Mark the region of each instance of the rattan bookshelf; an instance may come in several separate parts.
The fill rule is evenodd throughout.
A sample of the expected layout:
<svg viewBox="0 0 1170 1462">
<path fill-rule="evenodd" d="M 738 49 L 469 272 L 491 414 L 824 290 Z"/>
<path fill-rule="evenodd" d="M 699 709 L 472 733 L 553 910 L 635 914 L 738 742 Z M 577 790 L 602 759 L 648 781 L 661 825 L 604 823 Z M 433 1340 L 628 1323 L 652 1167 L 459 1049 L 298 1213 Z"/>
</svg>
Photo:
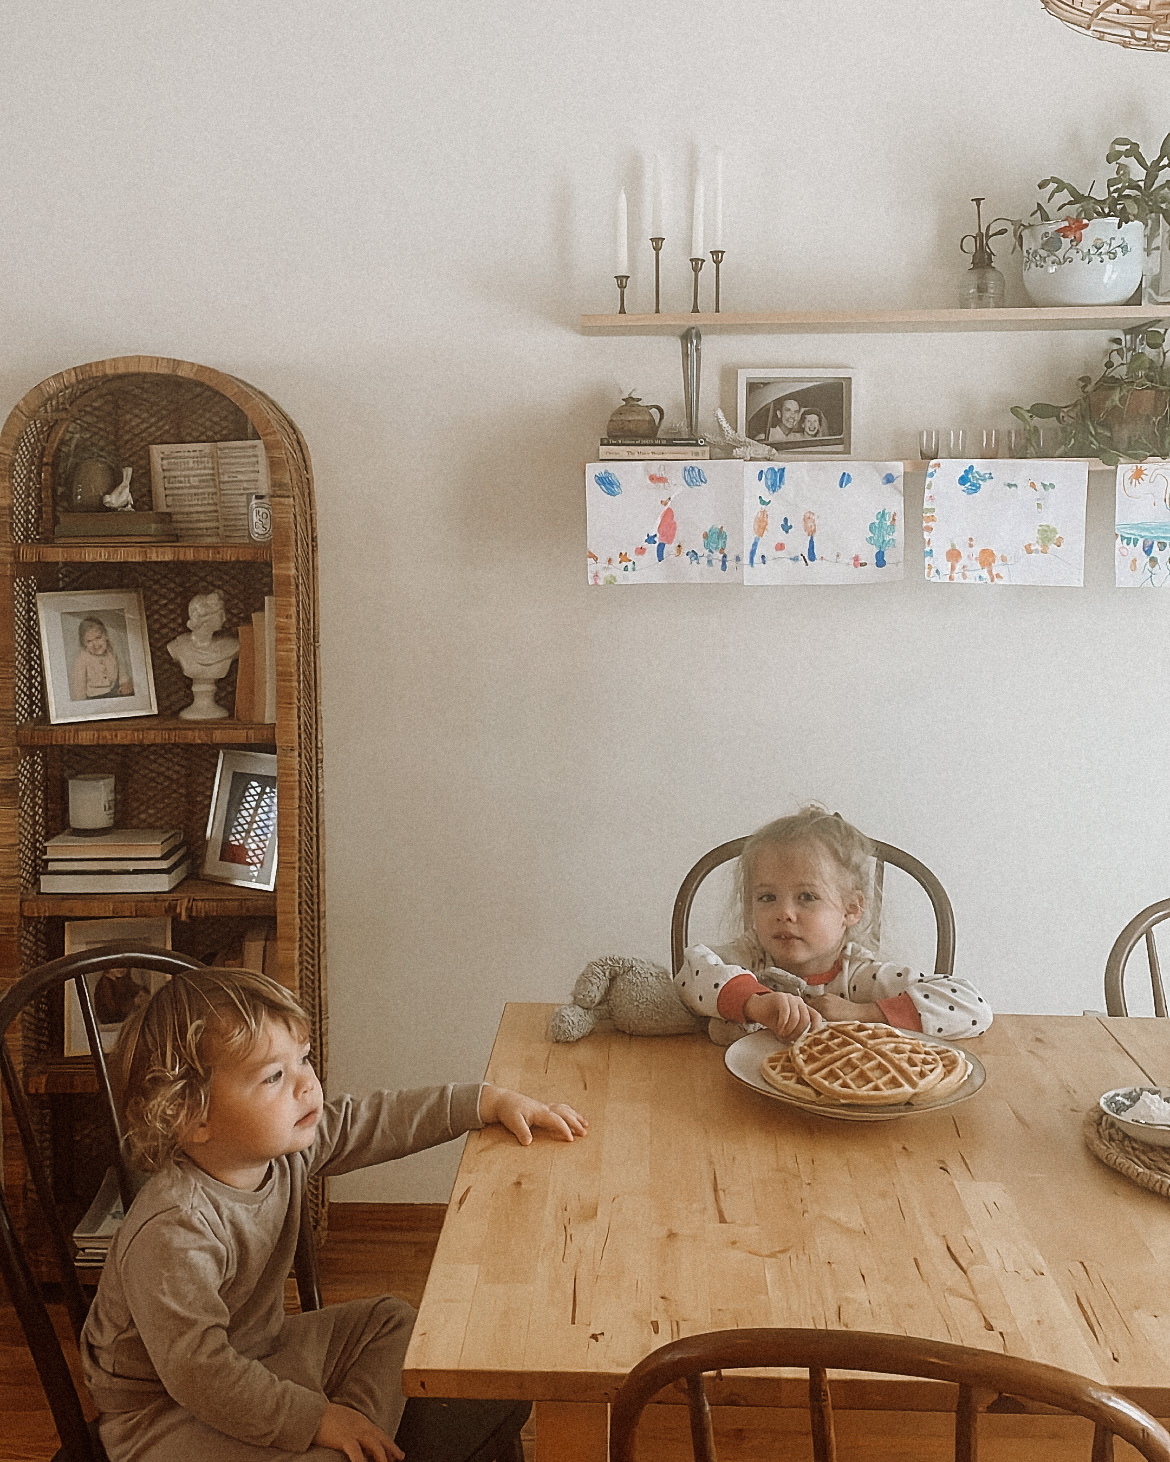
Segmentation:
<svg viewBox="0 0 1170 1462">
<path fill-rule="evenodd" d="M 65 919 L 170 914 L 174 947 L 207 959 L 256 917 L 276 920 L 277 977 L 297 992 L 312 1020 L 316 1061 L 323 1068 L 325 1027 L 324 914 L 315 521 L 310 457 L 294 422 L 261 391 L 211 368 L 164 357 L 126 357 L 81 365 L 44 380 L 13 409 L 0 435 L 0 844 L 0 991 L 29 969 L 63 952 Z M 41 895 L 37 890 L 44 840 L 67 825 L 66 778 L 84 770 L 115 773 L 120 826 L 182 826 L 199 869 L 219 749 L 226 747 L 270 749 L 277 755 L 278 853 L 276 889 L 266 892 L 190 877 L 166 895 Z M 92 543 L 54 540 L 54 496 L 63 444 L 81 442 L 120 466 L 132 466 L 135 506 L 149 508 L 151 443 L 262 439 L 268 459 L 273 517 L 272 543 Z M 140 718 L 50 725 L 46 710 L 35 602 L 39 590 L 139 588 L 144 596 L 159 715 Z M 189 684 L 167 654 L 165 644 L 183 630 L 191 595 L 221 589 L 232 626 L 276 597 L 276 724 L 181 721 L 176 712 L 190 700 Z M 61 1045 L 62 1011 L 47 1008 L 26 1023 L 17 1057 L 31 1087 L 44 1095 L 44 1129 L 51 1133 L 66 1203 L 84 1205 L 99 1180 L 105 1158 L 86 1154 L 85 1086 L 71 1082 Z M 29 1216 L 16 1142 L 5 1141 L 4 1190 L 19 1222 Z M 234 686 L 231 678 L 218 691 L 229 709 Z M 48 1063 L 58 1074 L 47 1086 L 39 1075 Z"/>
</svg>

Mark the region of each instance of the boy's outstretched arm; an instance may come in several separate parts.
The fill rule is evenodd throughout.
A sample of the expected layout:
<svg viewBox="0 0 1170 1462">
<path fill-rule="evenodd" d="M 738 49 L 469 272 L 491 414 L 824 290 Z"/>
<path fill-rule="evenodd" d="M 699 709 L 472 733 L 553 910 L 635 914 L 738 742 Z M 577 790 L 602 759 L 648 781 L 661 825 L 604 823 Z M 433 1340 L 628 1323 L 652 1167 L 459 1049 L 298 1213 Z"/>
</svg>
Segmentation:
<svg viewBox="0 0 1170 1462">
<path fill-rule="evenodd" d="M 513 1133 L 523 1146 L 532 1143 L 532 1128 L 546 1129 L 561 1140 L 572 1142 L 578 1136 L 584 1136 L 588 1129 L 588 1120 L 566 1104 L 546 1104 L 516 1091 L 484 1083 L 480 1093 L 479 1114 L 484 1125 L 499 1123 Z"/>
<path fill-rule="evenodd" d="M 344 1454 L 350 1462 L 366 1462 L 367 1458 L 375 1462 L 401 1462 L 405 1455 L 389 1435 L 360 1413 L 348 1407 L 329 1402 L 313 1440 L 315 1445 L 333 1449 Z"/>
</svg>

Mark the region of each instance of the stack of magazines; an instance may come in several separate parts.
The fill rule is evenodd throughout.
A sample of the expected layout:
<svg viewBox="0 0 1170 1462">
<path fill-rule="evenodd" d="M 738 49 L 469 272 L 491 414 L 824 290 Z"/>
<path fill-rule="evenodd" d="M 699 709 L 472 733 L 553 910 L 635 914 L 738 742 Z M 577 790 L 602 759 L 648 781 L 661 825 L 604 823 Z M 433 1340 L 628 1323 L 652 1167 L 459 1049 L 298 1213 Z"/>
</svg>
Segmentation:
<svg viewBox="0 0 1170 1462">
<path fill-rule="evenodd" d="M 97 833 L 66 831 L 46 841 L 45 848 L 45 869 L 40 878 L 40 893 L 52 894 L 169 892 L 190 873 L 190 855 L 180 829 L 110 829 Z"/>
<path fill-rule="evenodd" d="M 107 1169 L 97 1196 L 73 1232 L 75 1266 L 83 1268 L 101 1268 L 104 1264 L 114 1234 L 125 1215 L 115 1170 L 111 1167 Z"/>
</svg>

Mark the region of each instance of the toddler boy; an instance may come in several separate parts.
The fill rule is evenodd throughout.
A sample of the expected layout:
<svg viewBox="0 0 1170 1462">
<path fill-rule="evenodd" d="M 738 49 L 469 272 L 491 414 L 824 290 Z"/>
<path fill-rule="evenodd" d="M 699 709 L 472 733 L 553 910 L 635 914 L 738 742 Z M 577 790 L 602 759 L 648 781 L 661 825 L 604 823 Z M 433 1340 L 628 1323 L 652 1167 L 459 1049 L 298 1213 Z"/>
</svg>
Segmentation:
<svg viewBox="0 0 1170 1462">
<path fill-rule="evenodd" d="M 206 968 L 175 975 L 126 1020 L 112 1063 L 135 1162 L 151 1174 L 114 1238 L 81 1342 L 85 1379 L 101 1411 L 100 1432 L 111 1462 L 280 1462 L 291 1459 L 397 1462 L 405 1455 L 394 1439 L 403 1411 L 401 1369 L 415 1311 L 396 1297 L 371 1298 L 286 1317 L 283 1288 L 293 1260 L 305 1184 L 310 1174 L 334 1175 L 404 1156 L 498 1121 L 527 1145 L 536 1126 L 570 1142 L 589 1124 L 569 1106 L 546 1104 L 491 1084 L 458 1084 L 326 1101 L 309 1059 L 308 1019 L 285 987 L 250 971 Z M 413 1462 L 428 1462 L 429 1434 L 443 1431 L 442 1409 L 460 1408 L 460 1434 L 472 1449 L 506 1419 L 510 1403 L 411 1401 L 405 1425 Z"/>
</svg>

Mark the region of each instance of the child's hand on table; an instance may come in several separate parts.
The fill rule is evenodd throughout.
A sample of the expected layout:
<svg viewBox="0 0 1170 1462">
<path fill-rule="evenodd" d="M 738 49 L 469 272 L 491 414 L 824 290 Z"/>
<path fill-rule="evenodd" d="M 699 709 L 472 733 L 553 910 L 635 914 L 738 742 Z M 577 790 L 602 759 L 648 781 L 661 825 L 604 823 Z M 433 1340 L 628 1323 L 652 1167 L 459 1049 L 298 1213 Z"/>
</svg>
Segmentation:
<svg viewBox="0 0 1170 1462">
<path fill-rule="evenodd" d="M 825 1023 L 813 1000 L 808 1002 L 796 995 L 777 992 L 762 993 L 758 992 L 749 996 L 743 1007 L 744 1016 L 747 1021 L 764 1025 L 780 1039 L 791 1040 L 811 1029 L 816 1029 Z"/>
<path fill-rule="evenodd" d="M 855 1003 L 841 996 L 832 994 L 825 994 L 820 996 L 808 997 L 808 1003 L 827 1021 L 886 1022 L 886 1017 L 880 1007 L 875 1003 Z"/>
<path fill-rule="evenodd" d="M 341 1452 L 351 1462 L 364 1462 L 368 1458 L 375 1462 L 401 1462 L 405 1455 L 389 1435 L 360 1413 L 348 1407 L 329 1402 L 313 1440 L 315 1445 Z"/>
<path fill-rule="evenodd" d="M 589 1125 L 588 1120 L 566 1104 L 557 1103 L 551 1106 L 516 1091 L 485 1083 L 481 1092 L 479 1114 L 484 1124 L 498 1123 L 506 1127 L 522 1145 L 532 1144 L 532 1128 L 544 1128 L 561 1140 L 572 1142 L 578 1136 L 586 1135 Z"/>
</svg>

